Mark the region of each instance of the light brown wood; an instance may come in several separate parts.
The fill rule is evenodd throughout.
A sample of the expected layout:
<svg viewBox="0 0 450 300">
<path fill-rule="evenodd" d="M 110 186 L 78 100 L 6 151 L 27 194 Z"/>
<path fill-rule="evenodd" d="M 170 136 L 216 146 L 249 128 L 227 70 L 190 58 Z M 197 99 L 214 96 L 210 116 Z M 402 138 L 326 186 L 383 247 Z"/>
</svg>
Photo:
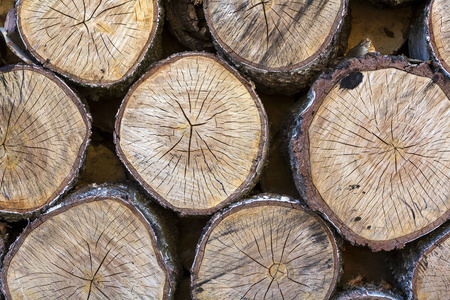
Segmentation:
<svg viewBox="0 0 450 300">
<path fill-rule="evenodd" d="M 450 233 L 447 233 L 442 239 L 438 241 L 423 254 L 416 265 L 413 277 L 413 288 L 414 298 L 419 300 L 426 299 L 446 299 L 449 295 L 450 271 L 450 264 L 449 260 L 450 254 Z"/>
<path fill-rule="evenodd" d="M 150 0 L 146 1 L 138 0 L 124 1 L 126 0 L 66 1 L 47 0 L 41 1 L 26 1 L 20 0 L 18 4 L 18 27 L 27 49 L 44 65 L 64 75 L 81 83 L 97 86 L 108 86 L 124 79 L 132 74 L 143 59 L 148 49 L 154 45 L 155 36 L 161 25 L 162 11 L 158 0 Z"/>
<path fill-rule="evenodd" d="M 274 93 L 293 94 L 306 86 L 328 62 L 336 53 L 340 46 L 339 35 L 344 26 L 344 20 L 347 10 L 347 1 L 341 0 L 307 1 L 266 0 L 238 1 L 214 0 L 204 0 L 205 16 L 218 51 L 230 59 L 240 69 L 268 92 Z"/>
<path fill-rule="evenodd" d="M 82 163 L 90 134 L 90 118 L 77 96 L 59 79 L 49 72 L 37 67 L 19 65 L 12 67 L 7 67 L 0 70 L 0 95 L 3 100 L 0 106 L 0 209 L 4 218 L 29 217 L 31 213 L 49 204 L 61 195 L 70 185 L 76 176 Z"/>
<path fill-rule="evenodd" d="M 174 56 L 162 62 L 149 71 L 128 93 L 119 112 L 116 123 L 116 143 L 119 155 L 131 172 L 146 189 L 164 205 L 186 214 L 209 214 L 232 201 L 251 188 L 260 172 L 267 154 L 268 140 L 268 129 L 267 118 L 260 101 L 251 87 L 241 76 L 222 61 L 210 54 L 188 53 Z"/>
<path fill-rule="evenodd" d="M 433 0 L 431 4 L 430 17 L 430 32 L 432 36 L 432 40 L 431 43 L 436 56 L 444 69 L 447 73 L 447 76 L 450 72 L 450 16 L 448 12 L 450 11 L 450 3 L 445 0 Z"/>
<path fill-rule="evenodd" d="M 316 84 L 315 91 L 320 93 L 302 114 L 307 121 L 304 129 L 308 136 L 307 153 L 303 152 L 309 165 L 311 185 L 314 189 L 315 196 L 308 196 L 315 208 L 325 212 L 351 241 L 367 244 L 374 249 L 386 249 L 403 245 L 400 240 L 429 231 L 444 221 L 449 214 L 450 198 L 449 174 L 450 164 L 450 124 L 447 117 L 450 111 L 449 84 L 437 75 L 424 72 L 426 65 L 413 74 L 413 66 L 399 60 L 373 56 L 364 60 L 353 60 L 337 70 L 325 89 L 322 84 L 330 78 L 325 76 Z M 302 182 L 296 181 L 300 189 Z"/>
<path fill-rule="evenodd" d="M 170 259 L 170 255 L 163 251 L 162 241 L 165 238 L 148 223 L 158 219 L 148 211 L 142 212 L 135 207 L 138 193 L 126 186 L 95 186 L 73 196 L 61 206 L 57 207 L 41 217 L 27 227 L 12 247 L 5 260 L 2 272 L 3 291 L 8 299 L 171 299 L 173 285 L 173 266 L 165 261 Z M 159 230 L 162 224 L 155 224 Z M 141 209 L 145 204 L 139 203 Z"/>
<path fill-rule="evenodd" d="M 207 227 L 197 249 L 197 253 L 191 272 L 192 299 L 327 299 L 333 290 L 339 273 L 339 257 L 333 235 L 322 220 L 290 198 L 272 195 L 260 195 L 252 199 L 243 201 L 214 216 Z"/>
</svg>

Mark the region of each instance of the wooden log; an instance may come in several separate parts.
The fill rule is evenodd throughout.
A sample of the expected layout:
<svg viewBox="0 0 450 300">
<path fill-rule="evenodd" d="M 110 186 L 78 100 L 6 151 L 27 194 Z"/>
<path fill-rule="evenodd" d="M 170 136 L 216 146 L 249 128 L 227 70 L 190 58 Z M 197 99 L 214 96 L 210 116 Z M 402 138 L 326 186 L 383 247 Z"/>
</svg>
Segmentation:
<svg viewBox="0 0 450 300">
<path fill-rule="evenodd" d="M 312 209 L 319 211 L 325 215 L 350 242 L 368 246 L 376 251 L 397 248 L 431 231 L 449 218 L 450 187 L 447 183 L 450 158 L 450 124 L 446 116 L 450 111 L 450 82 L 441 74 L 432 72 L 427 64 L 412 65 L 401 57 L 389 57 L 369 54 L 362 58 L 349 60 L 318 79 L 309 92 L 307 105 L 294 121 L 289 148 L 293 173 L 297 187 Z"/>
<path fill-rule="evenodd" d="M 334 288 L 340 272 L 340 257 L 335 239 L 331 231 L 323 220 L 297 201 L 285 196 L 262 194 L 234 205 L 214 215 L 205 229 L 197 248 L 195 260 L 191 272 L 191 291 L 193 299 L 328 299 Z"/>
<path fill-rule="evenodd" d="M 348 28 L 344 28 L 350 23 L 346 20 L 348 0 L 298 1 L 244 1 L 204 0 L 205 16 L 218 52 L 227 58 L 242 72 L 253 80 L 258 87 L 269 93 L 293 94 L 309 86 L 331 59 L 346 48 Z"/>
<path fill-rule="evenodd" d="M 406 296 L 406 299 L 415 299 L 419 300 L 426 299 L 448 299 L 449 292 L 448 287 L 448 283 L 450 280 L 450 263 L 448 259 L 450 251 L 450 223 L 446 222 L 443 226 L 417 241 L 412 243 L 391 257 L 391 262 L 394 274 Z"/>
<path fill-rule="evenodd" d="M 447 0 L 434 0 L 426 2 L 426 5 L 419 6 L 416 21 L 412 24 L 409 37 L 409 51 L 411 57 L 425 61 L 431 60 L 434 65 L 441 69 L 446 76 L 450 77 L 450 17 L 448 13 L 450 6 Z"/>
<path fill-rule="evenodd" d="M 160 33 L 162 29 L 163 11 L 159 0 L 137 1 L 78 1 L 29 1 L 19 0 L 17 6 L 18 28 L 26 47 L 40 63 L 72 80 L 85 85 L 103 87 L 108 87 L 115 83 L 122 81 L 134 73 L 141 64 L 146 65 L 148 61 L 156 61 L 160 54 L 159 43 Z"/>
<path fill-rule="evenodd" d="M 172 34 L 185 46 L 192 50 L 199 50 L 212 51 L 214 48 L 210 32 L 207 26 L 203 10 L 202 0 L 166 0 L 165 5 L 166 17 L 169 23 L 169 27 Z"/>
<path fill-rule="evenodd" d="M 83 162 L 90 134 L 90 116 L 79 99 L 69 88 L 65 83 L 51 73 L 35 66 L 17 65 L 0 69 L 0 93 L 2 100 L 0 108 L 0 217 L 9 221 L 25 218 L 33 217 L 52 203 L 72 185 Z"/>
<path fill-rule="evenodd" d="M 172 249 L 164 229 L 164 224 L 161 217 L 149 201 L 141 196 L 137 190 L 127 184 L 93 186 L 80 190 L 70 196 L 60 205 L 53 208 L 28 226 L 12 246 L 5 259 L 1 275 L 3 292 L 7 299 L 70 299 L 71 297 L 79 299 L 101 298 L 106 299 L 172 299 L 178 267 L 172 256 Z"/>
<path fill-rule="evenodd" d="M 131 173 L 151 195 L 163 205 L 184 214 L 210 214 L 242 196 L 253 187 L 262 169 L 268 150 L 268 126 L 267 117 L 260 101 L 250 84 L 223 61 L 213 55 L 204 53 L 187 53 L 175 55 L 157 64 L 148 72 L 130 89 L 119 111 L 116 120 L 115 142 L 119 156 Z"/>
</svg>

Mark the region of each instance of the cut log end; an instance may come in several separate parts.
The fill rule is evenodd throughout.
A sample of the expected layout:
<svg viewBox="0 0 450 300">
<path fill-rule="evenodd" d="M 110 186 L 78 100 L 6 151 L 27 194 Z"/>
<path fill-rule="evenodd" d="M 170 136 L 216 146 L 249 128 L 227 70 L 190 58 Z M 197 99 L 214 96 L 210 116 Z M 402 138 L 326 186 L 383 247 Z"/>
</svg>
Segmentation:
<svg viewBox="0 0 450 300">
<path fill-rule="evenodd" d="M 447 230 L 447 234 L 445 235 L 425 251 L 418 262 L 416 263 L 412 281 L 412 288 L 414 299 L 446 299 L 449 293 L 448 286 L 450 279 L 450 263 L 448 259 L 450 256 L 450 230 Z"/>
<path fill-rule="evenodd" d="M 251 78 L 258 86 L 268 93 L 294 94 L 307 87 L 337 53 L 342 51 L 346 44 L 346 38 L 342 37 L 348 33 L 347 7 L 348 0 L 300 1 L 278 1 L 272 0 L 258 1 L 212 1 L 204 0 L 205 16 L 218 52 L 226 57 L 245 74 Z"/>
<path fill-rule="evenodd" d="M 340 270 L 339 255 L 333 235 L 321 219 L 287 197 L 264 195 L 237 204 L 213 217 L 197 247 L 197 252 L 191 272 L 192 298 L 197 299 L 291 299 L 303 298 L 318 299 L 327 299 L 333 290 Z"/>
<path fill-rule="evenodd" d="M 338 0 L 314 1 L 237 1 L 233 2 L 225 1 L 209 1 L 204 1 L 207 21 L 214 36 L 222 48 L 226 49 L 231 55 L 247 64 L 256 66 L 262 69 L 275 71 L 288 69 L 293 69 L 306 64 L 317 56 L 333 35 L 337 25 L 341 20 L 344 1 Z"/>
<path fill-rule="evenodd" d="M 124 79 L 133 73 L 152 44 L 162 18 L 159 0 L 139 1 L 94 1 L 87 3 L 83 1 L 46 1 L 19 1 L 18 8 L 18 27 L 27 49 L 43 64 L 55 71 L 83 84 L 98 86 L 108 86 Z"/>
<path fill-rule="evenodd" d="M 36 299 L 40 298 L 51 299 L 68 299 L 72 297 L 80 299 L 101 298 L 118 299 L 134 299 L 138 298 L 167 299 L 171 289 L 172 274 L 169 270 L 159 249 L 155 233 L 143 214 L 134 207 L 127 198 L 110 189 L 110 196 L 96 194 L 97 188 L 93 188 L 88 194 L 76 198 L 44 215 L 26 228 L 7 255 L 2 272 L 3 291 L 8 299 Z M 130 199 L 135 195 L 129 194 Z"/>
<path fill-rule="evenodd" d="M 305 192 L 313 208 L 324 212 L 343 232 L 351 241 L 368 245 L 374 249 L 392 249 L 420 236 L 442 223 L 449 216 L 450 187 L 446 184 L 448 177 L 444 170 L 449 169 L 450 130 L 446 117 L 450 109 L 448 86 L 439 75 L 434 76 L 430 71 L 426 72 L 426 65 L 416 69 L 404 62 L 372 56 L 365 60 L 351 60 L 344 69 L 335 70 L 332 80 L 324 76 L 314 86 L 315 96 L 312 103 L 302 114 L 303 122 L 293 131 L 307 133 L 293 137 L 292 149 L 294 169 L 301 173 L 306 185 L 297 177 L 298 187 Z"/>
<path fill-rule="evenodd" d="M 36 67 L 18 65 L 4 68 L 0 72 L 1 81 L 0 92 L 4 101 L 0 105 L 0 210 L 5 218 L 16 218 L 22 214 L 26 215 L 50 203 L 66 190 L 76 176 L 83 161 L 90 133 L 90 118 L 77 96 L 59 79 L 52 74 Z"/>
<path fill-rule="evenodd" d="M 131 172 L 146 189 L 164 205 L 186 214 L 206 214 L 211 213 L 233 200 L 252 187 L 261 171 L 267 152 L 268 124 L 262 105 L 250 85 L 236 72 L 219 59 L 209 54 L 190 53 L 174 56 L 152 68 L 129 92 L 119 112 L 116 123 L 116 144 L 119 155 Z"/>
</svg>

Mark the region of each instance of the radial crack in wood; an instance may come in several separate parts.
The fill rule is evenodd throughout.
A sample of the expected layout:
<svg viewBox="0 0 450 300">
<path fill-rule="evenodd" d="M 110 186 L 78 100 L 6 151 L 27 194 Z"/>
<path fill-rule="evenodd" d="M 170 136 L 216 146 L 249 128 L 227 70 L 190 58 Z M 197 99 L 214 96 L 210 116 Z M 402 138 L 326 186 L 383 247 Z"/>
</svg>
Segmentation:
<svg viewBox="0 0 450 300">
<path fill-rule="evenodd" d="M 169 257 L 166 253 L 162 254 L 160 246 L 162 233 L 158 232 L 158 239 L 155 230 L 146 218 L 147 216 L 133 205 L 138 193 L 126 187 L 120 186 L 114 188 L 101 186 L 88 189 L 71 197 L 67 202 L 44 215 L 28 226 L 12 247 L 6 258 L 2 272 L 3 291 L 8 299 L 170 299 L 172 284 L 172 271 L 165 261 Z"/>
<path fill-rule="evenodd" d="M 297 1 L 269 0 L 232 1 L 224 0 L 204 0 L 205 16 L 218 50 L 232 60 L 235 65 L 248 74 L 257 83 L 267 87 L 267 89 L 284 93 L 294 93 L 311 82 L 311 77 L 317 76 L 318 69 L 324 67 L 330 58 L 336 54 L 339 35 L 342 29 L 347 9 L 347 1 L 343 0 Z"/>
<path fill-rule="evenodd" d="M 57 0 L 29 1 L 19 0 L 18 5 L 18 27 L 27 49 L 42 63 L 53 70 L 81 83 L 96 86 L 107 86 L 124 79 L 132 74 L 143 59 L 148 49 L 154 45 L 154 40 L 158 30 L 161 26 L 162 14 L 161 6 L 158 0 L 125 0 L 65 1 Z"/>
<path fill-rule="evenodd" d="M 297 121 L 290 146 L 293 170 L 297 185 L 312 207 L 325 213 L 350 241 L 368 245 L 375 250 L 396 248 L 430 231 L 449 217 L 450 188 L 448 184 L 450 164 L 450 124 L 447 117 L 450 111 L 449 85 L 440 74 L 432 74 L 425 64 L 415 67 L 400 59 L 372 55 L 360 60 L 352 59 L 329 75 L 325 75 L 318 80 L 309 95 L 311 101 Z"/>
<path fill-rule="evenodd" d="M 192 299 L 328 299 L 335 286 L 340 269 L 340 263 L 338 251 L 334 238 L 324 221 L 310 211 L 288 197 L 272 195 L 260 195 L 252 199 L 243 201 L 215 215 L 207 226 L 197 248 L 196 256 L 191 272 Z"/>
<path fill-rule="evenodd" d="M 158 64 L 148 72 L 135 84 L 127 95 L 118 114 L 116 122 L 116 144 L 119 155 L 127 167 L 144 188 L 164 205 L 185 214 L 209 214 L 239 197 L 253 186 L 260 173 L 267 154 L 268 142 L 268 130 L 267 117 L 260 101 L 248 82 L 221 60 L 209 54 L 199 53 L 189 53 L 174 56 Z"/>
<path fill-rule="evenodd" d="M 0 70 L 0 93 L 2 101 L 0 107 L 0 211 L 3 218 L 12 219 L 30 217 L 31 213 L 49 204 L 62 194 L 70 185 L 76 176 L 82 163 L 90 134 L 90 118 L 77 96 L 58 78 L 49 72 L 37 67 L 19 65 L 10 67 L 6 67 Z"/>
</svg>

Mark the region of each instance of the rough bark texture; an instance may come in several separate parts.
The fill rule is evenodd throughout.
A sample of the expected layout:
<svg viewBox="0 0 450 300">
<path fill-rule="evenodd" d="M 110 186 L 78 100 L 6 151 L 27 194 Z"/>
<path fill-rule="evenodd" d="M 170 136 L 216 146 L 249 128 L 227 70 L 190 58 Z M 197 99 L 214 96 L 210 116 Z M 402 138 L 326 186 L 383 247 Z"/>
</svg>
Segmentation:
<svg viewBox="0 0 450 300">
<path fill-rule="evenodd" d="M 183 214 L 210 214 L 247 193 L 255 184 L 261 172 L 268 150 L 268 126 L 267 117 L 260 101 L 250 84 L 223 61 L 213 55 L 204 53 L 187 53 L 175 55 L 157 64 L 134 85 L 127 95 L 118 113 L 116 121 L 115 142 L 119 156 L 135 178 L 140 182 L 147 191 L 163 205 L 171 208 Z"/>
<path fill-rule="evenodd" d="M 208 29 L 203 11 L 203 0 L 166 0 L 165 4 L 166 16 L 170 26 L 169 28 L 175 37 L 185 46 L 192 50 L 196 50 L 200 51 L 203 50 L 210 51 L 214 49 L 214 47 L 209 29 Z"/>
<path fill-rule="evenodd" d="M 450 250 L 449 242 L 450 232 L 450 224 L 448 222 L 428 235 L 410 244 L 402 250 L 395 253 L 390 257 L 390 262 L 395 276 L 398 281 L 399 286 L 405 294 L 407 299 L 444 299 L 448 298 L 448 284 L 450 280 L 450 264 L 448 259 Z"/>
<path fill-rule="evenodd" d="M 109 2 L 95 1 L 87 3 L 80 1 L 65 2 L 48 0 L 44 1 L 21 1 L 17 4 L 18 28 L 26 47 L 40 63 L 72 80 L 85 85 L 101 87 L 108 87 L 115 83 L 123 81 L 135 73 L 140 65 L 155 61 L 160 54 L 159 42 L 163 19 L 163 10 L 159 0 L 146 1 L 136 0 L 131 1 Z"/>
<path fill-rule="evenodd" d="M 216 46 L 218 53 L 225 57 L 242 72 L 249 77 L 265 92 L 270 93 L 293 94 L 306 88 L 335 56 L 345 50 L 349 31 L 347 13 L 348 1 L 325 0 L 321 1 L 294 1 L 252 2 L 236 1 L 232 3 L 221 1 L 204 0 L 205 16 Z"/>
<path fill-rule="evenodd" d="M 333 291 L 340 272 L 340 258 L 337 245 L 332 233 L 323 220 L 297 201 L 285 196 L 263 194 L 236 204 L 214 215 L 206 227 L 197 248 L 195 260 L 191 272 L 191 289 L 193 299 L 327 299 Z"/>
<path fill-rule="evenodd" d="M 62 203 L 37 219 L 27 227 L 10 249 L 5 259 L 2 272 L 3 292 L 7 299 L 27 298 L 32 299 L 42 298 L 49 299 L 89 298 L 132 299 L 144 298 L 161 299 L 172 299 L 176 281 L 177 265 L 173 258 L 173 248 L 166 234 L 163 220 L 159 214 L 160 210 L 153 204 L 141 196 L 137 190 L 130 185 L 120 184 L 87 187 L 72 194 Z"/>
<path fill-rule="evenodd" d="M 411 27 L 409 38 L 409 51 L 411 57 L 425 61 L 431 60 L 434 66 L 440 69 L 448 77 L 450 77 L 450 18 L 448 13 L 450 6 L 448 2 L 444 0 L 426 1 L 426 5 L 419 5 L 414 21 Z"/>
<path fill-rule="evenodd" d="M 389 57 L 369 54 L 362 58 L 348 60 L 329 73 L 323 74 L 310 90 L 307 103 L 293 123 L 289 148 L 292 168 L 297 187 L 312 209 L 323 213 L 351 243 L 367 245 L 374 250 L 392 250 L 429 232 L 449 218 L 450 193 L 448 179 L 450 138 L 446 116 L 449 111 L 450 84 L 440 73 L 433 73 L 426 64 L 412 65 L 400 57 Z"/>
<path fill-rule="evenodd" d="M 40 211 L 46 208 L 62 194 L 71 187 L 83 163 L 90 134 L 90 116 L 79 99 L 69 88 L 65 83 L 51 73 L 35 66 L 17 65 L 0 69 L 1 86 L 0 93 L 3 101 L 0 105 L 0 213 L 3 219 L 11 221 L 23 218 L 35 217 Z"/>
</svg>

